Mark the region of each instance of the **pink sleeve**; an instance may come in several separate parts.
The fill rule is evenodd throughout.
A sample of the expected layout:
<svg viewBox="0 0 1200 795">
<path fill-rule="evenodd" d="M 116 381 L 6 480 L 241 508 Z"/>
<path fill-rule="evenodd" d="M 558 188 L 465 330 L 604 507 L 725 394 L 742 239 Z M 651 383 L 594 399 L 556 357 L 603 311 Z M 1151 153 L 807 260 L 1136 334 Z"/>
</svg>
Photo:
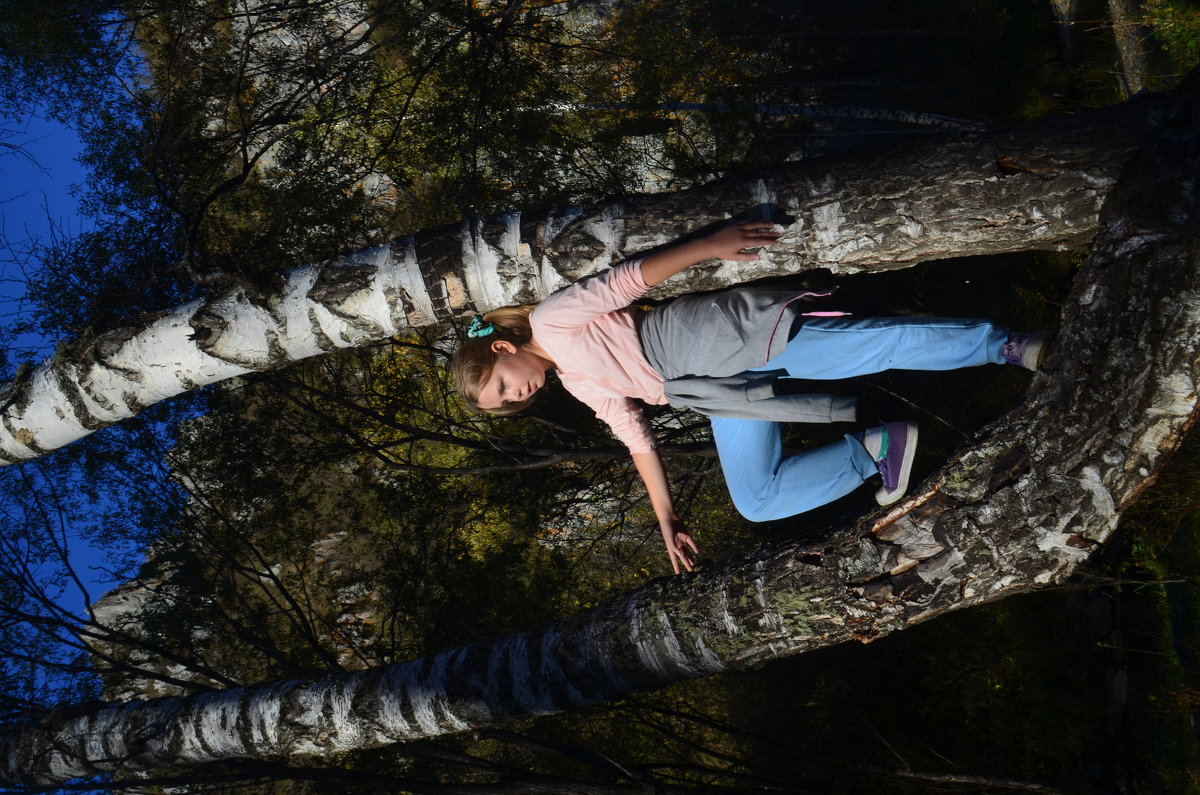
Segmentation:
<svg viewBox="0 0 1200 795">
<path fill-rule="evenodd" d="M 639 406 L 631 398 L 605 398 L 593 401 L 584 401 L 595 410 L 597 416 L 608 424 L 617 438 L 628 447 L 631 453 L 645 453 L 655 449 L 656 443 L 648 421 Z"/>
<path fill-rule="evenodd" d="M 571 284 L 542 301 L 535 310 L 531 321 L 545 327 L 568 328 L 580 327 L 605 314 L 625 307 L 646 293 L 651 288 L 645 283 L 641 269 L 641 259 L 624 261 L 609 269 Z"/>
</svg>

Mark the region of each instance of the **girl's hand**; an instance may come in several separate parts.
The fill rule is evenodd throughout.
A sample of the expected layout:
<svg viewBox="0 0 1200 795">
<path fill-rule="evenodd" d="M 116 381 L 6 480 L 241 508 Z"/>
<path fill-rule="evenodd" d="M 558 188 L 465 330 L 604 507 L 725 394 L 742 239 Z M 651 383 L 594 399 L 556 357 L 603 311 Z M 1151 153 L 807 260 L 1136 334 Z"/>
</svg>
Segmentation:
<svg viewBox="0 0 1200 795">
<path fill-rule="evenodd" d="M 679 574 L 683 568 L 690 572 L 694 570 L 695 562 L 695 556 L 698 552 L 697 546 L 682 521 L 676 518 L 672 522 L 661 524 L 660 526 L 668 554 L 675 574 Z"/>
<path fill-rule="evenodd" d="M 777 242 L 780 236 L 770 221 L 745 221 L 727 226 L 709 235 L 678 244 L 648 256 L 642 261 L 641 268 L 643 279 L 648 286 L 652 287 L 695 264 L 708 259 L 751 261 L 759 259 L 758 251 L 748 252 L 743 249 L 767 247 Z"/>
<path fill-rule="evenodd" d="M 694 569 L 697 547 L 685 525 L 675 513 L 662 461 L 657 451 L 630 454 L 645 485 L 657 518 L 670 561 L 676 574 L 680 573 L 681 567 L 690 572 Z"/>
<path fill-rule="evenodd" d="M 708 256 L 727 260 L 750 261 L 759 259 L 759 251 L 744 251 L 744 249 L 768 247 L 776 243 L 781 235 L 770 221 L 744 221 L 724 227 L 701 240 L 709 250 Z"/>
</svg>

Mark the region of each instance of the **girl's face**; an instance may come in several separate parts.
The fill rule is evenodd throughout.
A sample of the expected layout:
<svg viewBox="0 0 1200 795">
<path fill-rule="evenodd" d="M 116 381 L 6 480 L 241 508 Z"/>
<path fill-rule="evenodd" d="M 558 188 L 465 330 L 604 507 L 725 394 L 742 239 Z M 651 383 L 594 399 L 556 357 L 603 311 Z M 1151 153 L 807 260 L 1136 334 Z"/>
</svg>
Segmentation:
<svg viewBox="0 0 1200 795">
<path fill-rule="evenodd" d="M 498 409 L 509 403 L 521 402 L 529 397 L 545 384 L 546 370 L 553 366 L 549 361 L 527 349 L 507 341 L 498 340 L 491 346 L 497 357 L 489 377 L 480 390 L 476 403 L 483 410 Z"/>
</svg>

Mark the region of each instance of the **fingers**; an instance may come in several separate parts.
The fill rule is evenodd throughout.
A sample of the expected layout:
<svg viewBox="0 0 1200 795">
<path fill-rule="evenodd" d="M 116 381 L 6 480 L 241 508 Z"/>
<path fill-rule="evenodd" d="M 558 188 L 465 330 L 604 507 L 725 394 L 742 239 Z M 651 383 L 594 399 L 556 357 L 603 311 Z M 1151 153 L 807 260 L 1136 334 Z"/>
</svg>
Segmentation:
<svg viewBox="0 0 1200 795">
<path fill-rule="evenodd" d="M 684 568 L 689 572 L 694 571 L 694 560 L 686 551 L 680 550 L 678 553 L 678 557 Z M 675 573 L 679 574 L 679 567 L 677 564 Z"/>
<path fill-rule="evenodd" d="M 664 540 L 667 552 L 675 574 L 681 573 L 680 562 L 682 557 L 673 539 L 668 537 L 664 534 Z"/>
<path fill-rule="evenodd" d="M 689 572 L 695 571 L 695 554 L 698 553 L 698 548 L 689 533 L 680 531 L 669 533 L 664 529 L 663 535 L 669 557 L 675 574 L 681 573 L 681 566 Z"/>
<path fill-rule="evenodd" d="M 678 533 L 675 538 L 675 547 L 674 551 L 684 566 L 689 572 L 694 571 L 695 563 L 695 558 L 694 553 L 698 553 L 698 548 L 689 533 Z"/>
<path fill-rule="evenodd" d="M 690 572 L 694 570 L 695 560 L 690 553 L 680 545 L 673 547 L 668 545 L 668 553 L 675 574 L 681 574 L 681 566 Z"/>
<path fill-rule="evenodd" d="M 780 232 L 776 231 L 776 225 L 770 221 L 755 220 L 739 222 L 736 226 L 749 236 L 771 239 L 777 239 L 781 236 Z"/>
<path fill-rule="evenodd" d="M 734 242 L 739 248 L 734 251 L 726 252 L 725 259 L 740 261 L 754 261 L 760 258 L 760 249 L 773 245 L 780 239 L 781 235 L 770 222 L 761 221 L 743 221 L 733 227 L 737 236 Z M 745 251 L 740 249 L 753 248 L 755 251 Z"/>
</svg>

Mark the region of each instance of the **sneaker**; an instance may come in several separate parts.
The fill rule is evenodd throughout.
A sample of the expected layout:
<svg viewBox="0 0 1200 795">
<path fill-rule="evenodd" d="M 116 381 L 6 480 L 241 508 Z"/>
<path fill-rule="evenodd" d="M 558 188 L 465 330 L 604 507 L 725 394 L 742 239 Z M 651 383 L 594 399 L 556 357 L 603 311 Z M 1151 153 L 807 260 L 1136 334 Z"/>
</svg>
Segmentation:
<svg viewBox="0 0 1200 795">
<path fill-rule="evenodd" d="M 878 504 L 886 506 L 899 500 L 907 490 L 918 437 L 918 425 L 914 422 L 894 422 L 866 430 L 861 441 L 876 464 L 884 484 L 875 494 Z"/>
<path fill-rule="evenodd" d="M 1006 363 L 1020 366 L 1032 371 L 1037 371 L 1040 367 L 1047 343 L 1049 339 L 1049 335 L 1043 332 L 1019 332 L 1011 335 L 1008 340 L 1001 347 L 1000 352 Z"/>
</svg>

